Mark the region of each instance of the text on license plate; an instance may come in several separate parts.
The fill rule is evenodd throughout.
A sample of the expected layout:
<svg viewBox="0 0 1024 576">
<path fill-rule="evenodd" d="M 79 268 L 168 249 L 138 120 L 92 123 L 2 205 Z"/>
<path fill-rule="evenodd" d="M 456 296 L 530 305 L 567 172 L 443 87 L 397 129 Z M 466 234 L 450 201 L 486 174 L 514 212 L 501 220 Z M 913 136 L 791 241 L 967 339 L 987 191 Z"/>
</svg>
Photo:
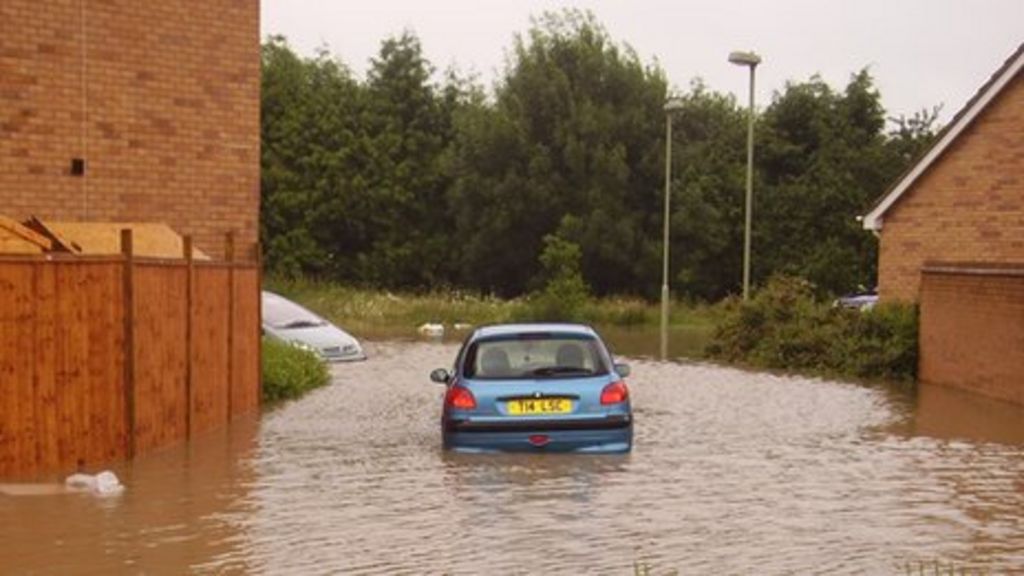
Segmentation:
<svg viewBox="0 0 1024 576">
<path fill-rule="evenodd" d="M 570 413 L 572 409 L 572 403 L 570 399 L 566 398 L 542 398 L 538 399 L 520 399 L 508 401 L 507 406 L 509 415 L 535 415 L 558 414 Z"/>
</svg>

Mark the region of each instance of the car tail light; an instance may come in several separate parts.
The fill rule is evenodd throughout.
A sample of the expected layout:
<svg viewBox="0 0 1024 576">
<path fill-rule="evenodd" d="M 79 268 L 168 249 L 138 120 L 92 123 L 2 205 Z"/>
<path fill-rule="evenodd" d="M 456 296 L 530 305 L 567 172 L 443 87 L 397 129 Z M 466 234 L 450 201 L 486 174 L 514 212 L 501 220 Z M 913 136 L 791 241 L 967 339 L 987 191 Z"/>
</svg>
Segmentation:
<svg viewBox="0 0 1024 576">
<path fill-rule="evenodd" d="M 450 407 L 461 410 L 471 410 L 476 409 L 477 405 L 474 395 L 466 388 L 459 385 L 454 385 L 449 388 L 446 394 L 445 404 Z"/>
<path fill-rule="evenodd" d="M 627 400 L 629 396 L 628 389 L 624 381 L 620 380 L 605 386 L 601 394 L 601 404 L 605 405 L 621 403 Z"/>
</svg>

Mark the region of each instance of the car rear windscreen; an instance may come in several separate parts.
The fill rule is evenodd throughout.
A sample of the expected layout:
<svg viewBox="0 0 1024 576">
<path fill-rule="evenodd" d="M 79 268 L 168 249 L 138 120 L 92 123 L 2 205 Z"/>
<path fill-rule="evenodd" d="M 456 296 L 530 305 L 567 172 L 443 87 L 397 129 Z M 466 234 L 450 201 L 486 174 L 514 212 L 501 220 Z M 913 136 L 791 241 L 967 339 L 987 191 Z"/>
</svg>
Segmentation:
<svg viewBox="0 0 1024 576">
<path fill-rule="evenodd" d="M 573 335 L 535 334 L 525 334 L 510 338 L 480 340 L 471 345 L 465 358 L 464 375 L 469 378 L 485 379 L 570 378 L 609 373 L 600 342 L 592 337 Z"/>
<path fill-rule="evenodd" d="M 323 320 L 311 312 L 291 301 L 277 295 L 264 293 L 262 299 L 262 305 L 261 310 L 264 323 L 277 328 L 302 327 L 320 326 L 326 324 Z"/>
</svg>

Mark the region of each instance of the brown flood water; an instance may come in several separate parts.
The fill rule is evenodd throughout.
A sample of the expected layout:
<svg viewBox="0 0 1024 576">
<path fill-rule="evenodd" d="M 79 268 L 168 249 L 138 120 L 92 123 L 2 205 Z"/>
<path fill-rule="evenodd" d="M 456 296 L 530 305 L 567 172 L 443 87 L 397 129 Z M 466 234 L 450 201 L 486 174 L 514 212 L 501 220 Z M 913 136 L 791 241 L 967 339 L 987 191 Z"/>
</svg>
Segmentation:
<svg viewBox="0 0 1024 576">
<path fill-rule="evenodd" d="M 451 343 L 369 342 L 370 361 L 334 367 L 335 383 L 294 402 L 273 408 L 255 420 L 115 468 L 127 488 L 119 497 L 97 498 L 81 494 L 14 496 L 0 493 L 0 574 L 228 573 L 287 574 L 632 574 L 638 565 L 654 574 L 757 573 L 904 574 L 907 566 L 951 566 L 997 574 L 1024 570 L 1024 410 L 941 389 L 923 388 L 916 397 L 853 384 L 751 373 L 699 363 L 663 363 L 633 357 L 631 385 L 637 421 L 635 449 L 629 456 L 517 455 L 455 455 L 441 451 L 438 424 L 441 388 L 426 379 L 430 368 L 450 365 L 457 347 Z"/>
</svg>

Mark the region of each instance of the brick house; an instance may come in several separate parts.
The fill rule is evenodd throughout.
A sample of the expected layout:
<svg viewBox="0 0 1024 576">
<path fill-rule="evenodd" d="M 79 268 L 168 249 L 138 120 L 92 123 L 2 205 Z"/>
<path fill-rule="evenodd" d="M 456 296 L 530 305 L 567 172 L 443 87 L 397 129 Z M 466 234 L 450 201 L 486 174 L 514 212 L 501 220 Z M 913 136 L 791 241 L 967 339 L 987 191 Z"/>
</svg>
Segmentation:
<svg viewBox="0 0 1024 576">
<path fill-rule="evenodd" d="M 876 232 L 880 236 L 879 287 L 881 300 L 918 301 L 922 265 L 929 261 L 1024 264 L 1024 72 L 1024 48 L 1023 44 L 974 96 L 939 135 L 931 148 L 880 199 L 863 220 L 864 228 Z"/>
<path fill-rule="evenodd" d="M 192 234 L 198 247 L 215 256 L 222 254 L 224 233 L 235 230 L 243 247 L 257 240 L 259 205 L 260 90 L 259 0 L 169 0 L 148 3 L 137 0 L 4 0 L 0 5 L 0 214 L 20 220 L 33 215 L 45 220 L 80 221 L 165 222 L 182 234 Z"/>
<path fill-rule="evenodd" d="M 919 380 L 964 389 L 1024 406 L 1024 71 L 1024 45 L 1020 46 L 943 130 L 923 156 L 883 195 L 863 220 L 863 226 L 880 237 L 879 290 L 883 301 L 910 301 L 920 303 Z"/>
</svg>

